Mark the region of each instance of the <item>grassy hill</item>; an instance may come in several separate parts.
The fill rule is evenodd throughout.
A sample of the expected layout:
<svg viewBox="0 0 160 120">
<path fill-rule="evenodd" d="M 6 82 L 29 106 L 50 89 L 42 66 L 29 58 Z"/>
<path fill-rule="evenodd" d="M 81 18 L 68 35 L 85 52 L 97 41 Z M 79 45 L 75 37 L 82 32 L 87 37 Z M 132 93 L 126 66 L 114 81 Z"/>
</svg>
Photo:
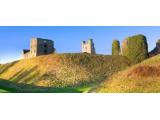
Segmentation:
<svg viewBox="0 0 160 120">
<path fill-rule="evenodd" d="M 21 60 L 6 64 L 0 66 L 0 79 L 2 79 L 2 81 L 7 80 L 17 84 L 25 84 L 32 85 L 32 88 L 37 86 L 42 87 L 49 88 L 53 87 L 52 92 L 54 92 L 55 88 L 60 89 L 60 91 L 66 91 L 74 88 L 74 90 L 77 89 L 81 92 L 88 90 L 96 84 L 97 85 L 107 77 L 118 71 L 122 70 L 129 66 L 130 66 L 130 62 L 124 57 L 120 56 L 95 55 L 77 53 L 78 54 L 54 54 L 37 57 L 31 59 Z M 87 89 L 86 86 L 90 86 Z"/>
<path fill-rule="evenodd" d="M 54 93 L 52 92 L 57 93 L 77 93 L 86 92 L 84 91 L 88 90 L 88 88 L 84 86 L 80 87 L 65 87 L 61 88 L 47 87 L 35 86 L 28 84 L 20 83 L 16 83 L 11 81 L 0 79 L 0 93 L 9 93 L 7 92 L 16 93 Z"/>
<path fill-rule="evenodd" d="M 158 55 L 143 62 L 120 72 L 116 73 L 101 83 L 102 84 L 93 91 L 98 92 L 109 92 L 114 93 L 112 92 L 121 93 L 142 93 L 151 93 L 160 92 L 160 55 Z"/>
</svg>

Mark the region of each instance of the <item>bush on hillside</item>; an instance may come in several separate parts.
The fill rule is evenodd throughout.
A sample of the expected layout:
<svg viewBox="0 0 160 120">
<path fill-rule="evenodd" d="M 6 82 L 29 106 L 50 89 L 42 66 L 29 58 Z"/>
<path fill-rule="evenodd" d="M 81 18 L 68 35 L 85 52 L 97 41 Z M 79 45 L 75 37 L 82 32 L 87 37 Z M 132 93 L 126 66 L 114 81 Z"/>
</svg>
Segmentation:
<svg viewBox="0 0 160 120">
<path fill-rule="evenodd" d="M 113 40 L 112 47 L 112 55 L 119 55 L 120 53 L 120 42 L 117 40 Z"/>
<path fill-rule="evenodd" d="M 125 48 L 124 46 L 122 51 L 123 55 L 124 56 L 125 56 L 129 59 L 134 63 L 135 63 L 135 64 L 140 62 L 146 59 L 147 57 L 148 59 L 148 46 L 147 41 L 145 36 L 140 34 L 141 35 L 137 35 L 129 37 L 126 39 L 127 41 Z"/>
</svg>

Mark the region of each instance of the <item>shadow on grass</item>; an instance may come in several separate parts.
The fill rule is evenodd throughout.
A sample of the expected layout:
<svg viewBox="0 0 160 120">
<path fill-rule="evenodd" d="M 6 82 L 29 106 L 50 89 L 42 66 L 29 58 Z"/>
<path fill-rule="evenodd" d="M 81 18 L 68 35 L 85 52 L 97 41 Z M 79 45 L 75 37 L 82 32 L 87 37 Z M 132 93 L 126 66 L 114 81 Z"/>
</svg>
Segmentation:
<svg viewBox="0 0 160 120">
<path fill-rule="evenodd" d="M 61 88 L 45 87 L 35 86 L 27 84 L 17 83 L 11 81 L 5 80 L 0 79 L 0 89 L 6 91 L 10 93 L 79 93 L 84 92 L 76 88 L 67 87 L 65 88 Z"/>
<path fill-rule="evenodd" d="M 6 71 L 11 67 L 17 63 L 17 61 L 3 65 L 0 66 L 0 74 L 4 73 Z"/>
<path fill-rule="evenodd" d="M 36 72 L 37 66 L 34 67 L 28 70 L 25 70 L 23 69 L 18 72 L 10 78 L 8 79 L 15 82 L 17 82 L 15 83 L 22 82 L 27 83 L 26 78 L 27 80 L 28 75 L 30 79 L 30 74 L 32 74 L 35 70 Z M 36 73 L 36 75 L 37 75 L 37 74 Z"/>
</svg>

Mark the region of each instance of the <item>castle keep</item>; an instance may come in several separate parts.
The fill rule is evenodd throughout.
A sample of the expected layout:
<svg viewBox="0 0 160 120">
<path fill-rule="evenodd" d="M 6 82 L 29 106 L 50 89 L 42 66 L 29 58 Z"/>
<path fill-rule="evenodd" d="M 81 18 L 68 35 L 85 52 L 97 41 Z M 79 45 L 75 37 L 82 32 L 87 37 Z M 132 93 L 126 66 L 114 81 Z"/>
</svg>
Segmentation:
<svg viewBox="0 0 160 120">
<path fill-rule="evenodd" d="M 27 49 L 23 50 L 23 58 L 26 59 L 42 55 L 46 55 L 49 54 L 54 53 L 55 49 L 54 46 L 54 42 L 51 40 L 39 38 L 33 38 L 32 40 L 31 38 L 30 46 L 30 50 L 25 50 Z"/>
<path fill-rule="evenodd" d="M 82 52 L 85 53 L 96 54 L 94 44 L 92 39 L 87 40 L 89 41 L 83 41 L 82 44 Z"/>
</svg>

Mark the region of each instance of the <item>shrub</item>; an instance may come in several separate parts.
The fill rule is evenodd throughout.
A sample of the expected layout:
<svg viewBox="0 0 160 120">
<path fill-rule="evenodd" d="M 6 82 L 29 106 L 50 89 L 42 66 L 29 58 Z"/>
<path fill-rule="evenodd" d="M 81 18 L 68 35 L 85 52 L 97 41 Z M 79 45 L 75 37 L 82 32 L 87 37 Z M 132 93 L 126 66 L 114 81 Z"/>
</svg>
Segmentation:
<svg viewBox="0 0 160 120">
<path fill-rule="evenodd" d="M 120 42 L 117 40 L 113 40 L 112 47 L 112 55 L 119 55 L 120 53 Z"/>
<path fill-rule="evenodd" d="M 123 56 L 125 56 L 133 62 L 131 63 L 135 63 L 135 64 L 140 62 L 146 59 L 147 57 L 148 59 L 148 46 L 146 38 L 144 35 L 138 34 L 140 35 L 137 35 L 129 37 L 125 40 L 126 42 L 126 43 L 125 47 L 122 48 L 122 52 Z"/>
</svg>

